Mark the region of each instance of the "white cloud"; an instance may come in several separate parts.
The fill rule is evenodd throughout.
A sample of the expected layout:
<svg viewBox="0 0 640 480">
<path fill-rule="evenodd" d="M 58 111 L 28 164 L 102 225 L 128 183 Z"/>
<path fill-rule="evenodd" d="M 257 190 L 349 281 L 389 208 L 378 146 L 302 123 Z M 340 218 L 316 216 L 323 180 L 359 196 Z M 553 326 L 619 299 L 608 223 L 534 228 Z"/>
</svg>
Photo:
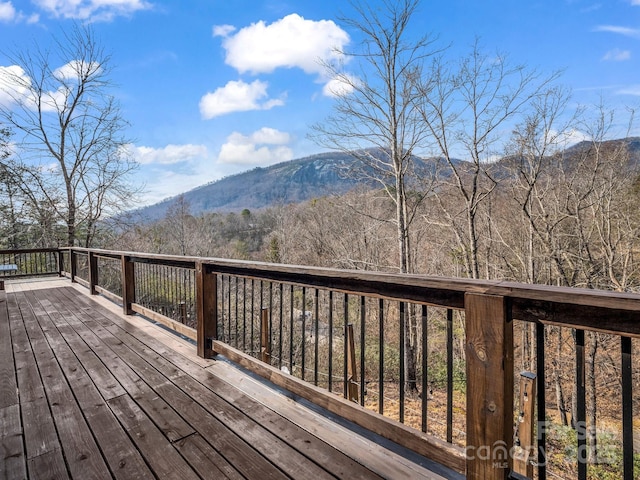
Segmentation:
<svg viewBox="0 0 640 480">
<path fill-rule="evenodd" d="M 629 37 L 636 38 L 640 38 L 640 29 L 621 26 L 607 25 L 596 26 L 595 31 L 613 33 L 618 34 Z"/>
<path fill-rule="evenodd" d="M 15 20 L 17 16 L 17 13 L 11 2 L 0 2 L 0 22 L 11 22 Z"/>
<path fill-rule="evenodd" d="M 640 6 L 640 0 L 631 0 L 631 5 L 634 6 Z"/>
<path fill-rule="evenodd" d="M 224 24 L 226 25 L 217 25 L 213 27 L 213 36 L 217 36 L 226 37 L 230 34 L 236 30 L 236 27 L 230 25 Z"/>
<path fill-rule="evenodd" d="M 331 20 L 311 21 L 294 13 L 268 25 L 263 20 L 243 28 L 233 35 L 227 30 L 223 43 L 226 53 L 226 63 L 242 73 L 247 72 L 254 74 L 271 72 L 278 68 L 301 68 L 304 72 L 321 74 L 324 70 L 321 61 L 329 62 L 344 58 L 339 52 L 349 41 L 349 35 Z"/>
<path fill-rule="evenodd" d="M 585 133 L 580 131 L 576 129 L 571 129 L 563 132 L 559 132 L 553 131 L 548 133 L 548 139 L 558 147 L 561 148 L 567 148 L 580 142 L 585 141 L 591 140 L 591 137 Z"/>
<path fill-rule="evenodd" d="M 12 23 L 25 22 L 30 24 L 39 22 L 39 14 L 34 14 L 27 16 L 22 12 L 16 10 L 11 1 L 3 2 L 0 1 L 0 23 Z"/>
<path fill-rule="evenodd" d="M 607 61 L 625 61 L 631 59 L 631 52 L 628 50 L 621 50 L 616 48 L 609 51 L 603 56 L 602 60 Z"/>
<path fill-rule="evenodd" d="M 219 162 L 224 163 L 246 165 L 257 165 L 264 166 L 293 159 L 293 151 L 286 145 L 291 141 L 289 133 L 279 131 L 275 129 L 264 127 L 248 136 L 235 132 L 228 137 L 226 143 L 222 146 L 218 159 Z"/>
<path fill-rule="evenodd" d="M 100 64 L 96 62 L 92 62 L 88 64 L 82 61 L 76 60 L 70 62 L 63 66 L 56 69 L 53 73 L 55 79 L 61 82 L 72 80 L 76 80 L 82 77 L 90 77 L 99 74 L 102 70 Z"/>
<path fill-rule="evenodd" d="M 178 145 L 170 144 L 162 148 L 155 148 L 144 146 L 137 146 L 129 144 L 125 148 L 125 153 L 138 163 L 144 165 L 153 164 L 168 165 L 182 162 L 186 162 L 195 158 L 206 158 L 208 154 L 207 146 L 190 144 Z"/>
<path fill-rule="evenodd" d="M 283 99 L 268 99 L 267 89 L 268 83 L 257 80 L 249 84 L 241 81 L 230 81 L 223 87 L 218 88 L 213 92 L 208 93 L 201 98 L 199 106 L 201 115 L 204 119 L 209 119 L 232 112 L 256 110 L 267 110 L 284 104 Z"/>
<path fill-rule="evenodd" d="M 6 67 L 0 66 L 0 105 L 4 106 L 8 106 L 13 103 L 19 103 L 25 100 L 28 92 L 28 87 L 31 85 L 31 81 L 22 68 L 16 65 Z"/>
<path fill-rule="evenodd" d="M 616 91 L 617 94 L 631 95 L 636 96 L 640 96 L 640 84 L 638 85 L 634 85 L 622 88 Z"/>
<path fill-rule="evenodd" d="M 335 77 L 327 82 L 323 88 L 323 95 L 330 97 L 336 97 L 345 96 L 353 92 L 356 79 L 348 75 L 341 76 Z"/>
<path fill-rule="evenodd" d="M 218 179 L 210 169 L 201 171 L 197 169 L 187 172 L 178 172 L 170 170 L 157 170 L 152 172 L 153 182 L 147 183 L 144 187 L 144 194 L 139 206 L 150 205 L 159 202 L 170 197 L 178 195 L 193 189 L 208 182 Z"/>
<path fill-rule="evenodd" d="M 15 65 L 6 67 L 0 66 L 0 105 L 7 107 L 18 104 L 34 110 L 36 109 L 36 99 L 31 89 L 31 80 L 20 66 Z M 43 91 L 40 96 L 41 108 L 44 112 L 53 112 L 59 110 L 64 105 L 69 95 L 68 88 L 62 85 L 56 91 Z"/>
<path fill-rule="evenodd" d="M 104 21 L 109 21 L 118 16 L 129 16 L 138 11 L 152 8 L 152 4 L 144 0 L 35 0 L 34 3 L 44 10 L 56 17 L 85 20 Z"/>
</svg>

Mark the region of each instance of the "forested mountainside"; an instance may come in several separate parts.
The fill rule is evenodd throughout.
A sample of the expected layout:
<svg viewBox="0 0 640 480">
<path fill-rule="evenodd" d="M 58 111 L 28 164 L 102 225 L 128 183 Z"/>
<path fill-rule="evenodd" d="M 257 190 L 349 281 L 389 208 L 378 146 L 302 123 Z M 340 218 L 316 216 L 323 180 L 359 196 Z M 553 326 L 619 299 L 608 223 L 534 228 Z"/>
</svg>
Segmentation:
<svg viewBox="0 0 640 480">
<path fill-rule="evenodd" d="M 195 215 L 210 212 L 226 213 L 231 212 L 239 212 L 244 209 L 255 210 L 262 208 L 301 202 L 328 195 L 339 195 L 347 192 L 357 186 L 376 188 L 380 186 L 371 180 L 357 174 L 351 174 L 357 161 L 352 155 L 339 152 L 331 152 L 318 154 L 277 164 L 263 168 L 258 167 L 242 173 L 230 176 L 183 193 L 184 200 L 189 204 L 191 213 Z M 152 205 L 136 210 L 134 215 L 144 221 L 154 221 L 163 218 L 171 205 L 177 200 L 175 196 Z M 627 145 L 630 159 L 634 163 L 640 163 L 640 136 L 603 142 L 604 149 L 622 143 Z M 571 163 L 589 148 L 593 148 L 593 142 L 584 141 L 572 146 L 563 152 L 566 161 Z M 500 172 L 509 168 L 516 158 L 509 156 L 496 161 L 494 174 L 499 177 L 503 176 Z M 436 160 L 414 158 L 418 168 L 432 173 Z"/>
<path fill-rule="evenodd" d="M 312 198 L 329 194 L 341 194 L 350 190 L 360 182 L 357 178 L 342 174 L 354 160 L 350 155 L 342 153 L 323 153 L 285 162 L 263 168 L 257 168 L 198 187 L 183 194 L 185 200 L 189 203 L 192 213 L 241 211 L 246 208 L 252 210 L 275 205 L 301 202 Z M 153 221 L 163 217 L 172 203 L 176 201 L 175 197 L 135 211 L 145 220 Z"/>
</svg>

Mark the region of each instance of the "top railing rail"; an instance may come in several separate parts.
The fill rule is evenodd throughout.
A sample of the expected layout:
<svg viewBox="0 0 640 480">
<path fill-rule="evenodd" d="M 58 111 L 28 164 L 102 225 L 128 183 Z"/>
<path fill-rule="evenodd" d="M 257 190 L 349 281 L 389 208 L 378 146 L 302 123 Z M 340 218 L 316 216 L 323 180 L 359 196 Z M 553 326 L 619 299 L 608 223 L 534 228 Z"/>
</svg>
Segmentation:
<svg viewBox="0 0 640 480">
<path fill-rule="evenodd" d="M 193 269 L 200 262 L 213 272 L 220 274 L 234 275 L 310 287 L 329 287 L 337 291 L 403 301 L 411 301 L 436 306 L 463 310 L 465 306 L 465 294 L 494 295 L 504 297 L 511 302 L 512 315 L 514 319 L 531 322 L 539 321 L 553 325 L 640 337 L 640 294 L 590 289 L 529 284 L 495 280 L 479 280 L 411 274 L 401 274 L 348 270 L 191 256 L 181 256 L 80 248 L 75 247 L 71 250 L 116 258 L 126 257 L 135 262 L 175 266 Z"/>
</svg>

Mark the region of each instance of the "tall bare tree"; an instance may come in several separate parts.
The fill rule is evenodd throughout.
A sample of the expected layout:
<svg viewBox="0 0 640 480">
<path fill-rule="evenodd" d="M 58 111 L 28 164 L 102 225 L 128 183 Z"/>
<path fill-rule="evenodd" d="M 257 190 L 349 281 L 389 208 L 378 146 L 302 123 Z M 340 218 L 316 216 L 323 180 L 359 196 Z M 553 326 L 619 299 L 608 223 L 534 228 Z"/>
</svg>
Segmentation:
<svg viewBox="0 0 640 480">
<path fill-rule="evenodd" d="M 409 233 L 417 202 L 412 202 L 409 193 L 411 172 L 415 150 L 421 143 L 426 132 L 419 119 L 415 106 L 419 93 L 416 78 L 421 76 L 424 60 L 434 54 L 434 40 L 427 36 L 416 39 L 410 39 L 407 29 L 419 6 L 419 0 L 384 0 L 373 6 L 357 1 L 349 3 L 355 10 L 355 17 L 340 20 L 361 38 L 359 48 L 352 52 L 341 52 L 346 60 L 355 60 L 357 74 L 344 71 L 343 65 L 327 65 L 327 71 L 337 85 L 334 112 L 325 122 L 315 125 L 315 137 L 320 144 L 354 155 L 360 166 L 354 174 L 371 179 L 381 185 L 395 204 L 396 243 L 398 250 L 398 269 L 401 273 L 412 272 L 412 262 L 410 256 Z M 407 388 L 416 391 L 416 373 L 414 347 L 411 343 L 411 331 L 416 327 L 406 318 L 405 360 Z"/>
<path fill-rule="evenodd" d="M 0 86 L 13 101 L 0 106 L 0 119 L 13 129 L 20 154 L 22 188 L 52 208 L 58 220 L 66 226 L 68 244 L 90 245 L 95 235 L 99 220 L 108 212 L 113 213 L 128 205 L 134 190 L 128 182 L 130 173 L 136 166 L 127 156 L 125 146 L 128 142 L 123 133 L 127 125 L 121 115 L 120 108 L 114 97 L 110 93 L 110 58 L 103 50 L 90 27 L 75 26 L 71 31 L 54 40 L 55 47 L 48 51 L 39 47 L 7 55 L 12 65 L 1 72 Z"/>
<path fill-rule="evenodd" d="M 449 63 L 438 57 L 432 65 L 428 75 L 420 76 L 420 110 L 422 121 L 428 130 L 434 154 L 441 158 L 445 165 L 441 179 L 452 187 L 439 190 L 454 195 L 454 201 L 445 201 L 438 196 L 444 215 L 458 240 L 467 275 L 472 278 L 480 278 L 480 207 L 490 196 L 498 183 L 492 172 L 492 161 L 503 151 L 504 131 L 528 105 L 530 101 L 543 92 L 556 75 L 546 78 L 522 65 L 512 65 L 504 55 L 490 55 L 482 51 L 477 40 L 469 53 L 456 64 Z"/>
</svg>

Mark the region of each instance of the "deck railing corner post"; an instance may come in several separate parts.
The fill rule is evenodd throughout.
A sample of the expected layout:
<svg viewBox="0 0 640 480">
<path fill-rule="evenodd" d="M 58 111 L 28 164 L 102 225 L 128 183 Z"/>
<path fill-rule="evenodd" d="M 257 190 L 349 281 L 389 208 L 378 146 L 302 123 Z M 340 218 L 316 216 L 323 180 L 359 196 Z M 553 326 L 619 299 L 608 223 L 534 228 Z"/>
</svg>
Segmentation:
<svg viewBox="0 0 640 480">
<path fill-rule="evenodd" d="M 57 258 L 58 266 L 57 264 L 58 272 L 58 276 L 63 278 L 64 274 L 64 252 L 62 249 L 58 249 L 57 252 Z"/>
<path fill-rule="evenodd" d="M 122 291 L 123 311 L 124 315 L 131 315 L 135 313 L 132 308 L 132 304 L 135 303 L 135 264 L 130 257 L 121 254 Z"/>
<path fill-rule="evenodd" d="M 90 295 L 97 295 L 96 285 L 98 284 L 98 259 L 93 251 L 89 251 L 88 254 L 89 278 Z"/>
<path fill-rule="evenodd" d="M 216 338 L 217 328 L 217 276 L 215 272 L 210 271 L 208 265 L 202 261 L 197 261 L 195 266 L 196 276 L 196 306 L 197 328 L 197 353 L 200 357 L 207 358 L 212 358 L 215 354 L 213 342 Z"/>
<path fill-rule="evenodd" d="M 514 382 L 513 342 L 513 327 L 508 299 L 503 296 L 465 293 L 467 401 L 467 427 L 466 476 L 471 479 L 507 479 L 513 468 L 513 402 Z"/>
<path fill-rule="evenodd" d="M 70 272 L 71 280 L 72 282 L 76 282 L 75 278 L 77 275 L 77 254 L 73 249 L 72 246 L 69 250 L 70 262 Z"/>
</svg>

